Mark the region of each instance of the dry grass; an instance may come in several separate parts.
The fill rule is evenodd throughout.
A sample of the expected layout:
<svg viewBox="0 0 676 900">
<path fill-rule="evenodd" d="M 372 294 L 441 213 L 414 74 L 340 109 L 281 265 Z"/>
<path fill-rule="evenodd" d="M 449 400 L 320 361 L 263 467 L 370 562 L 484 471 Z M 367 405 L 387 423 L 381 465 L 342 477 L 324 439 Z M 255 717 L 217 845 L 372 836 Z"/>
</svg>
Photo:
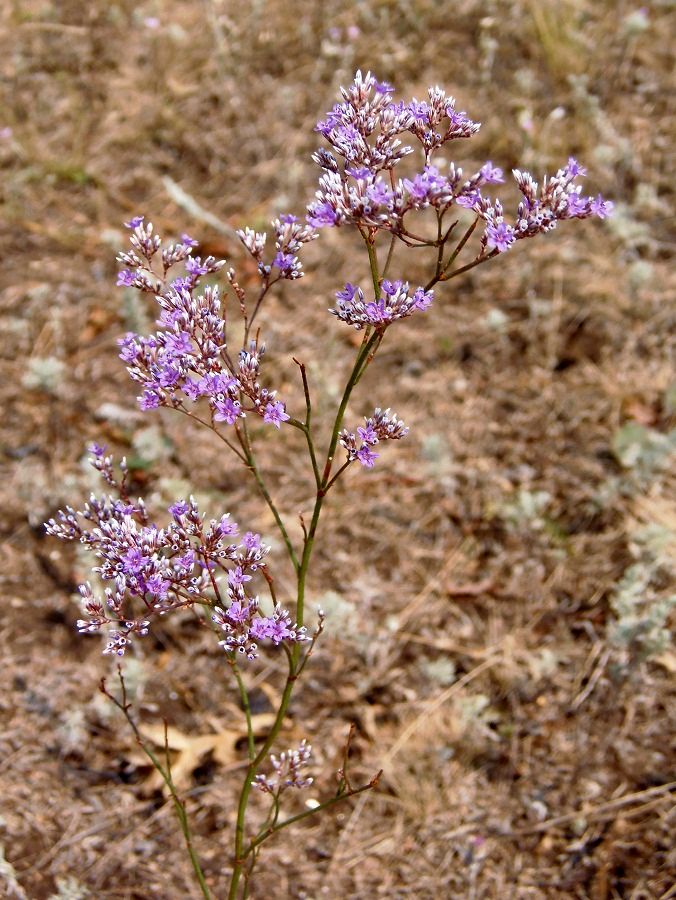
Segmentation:
<svg viewBox="0 0 676 900">
<path fill-rule="evenodd" d="M 269 532 L 271 523 L 241 476 L 211 441 L 170 418 L 136 416 L 133 389 L 116 357 L 114 339 L 145 314 L 112 288 L 121 220 L 140 209 L 165 232 L 190 230 L 212 251 L 242 262 L 230 228 L 262 224 L 279 210 L 300 210 L 313 185 L 313 124 L 359 65 L 419 97 L 429 82 L 444 85 L 484 127 L 477 139 L 458 148 L 463 161 L 551 168 L 572 153 L 588 164 L 595 188 L 619 202 L 619 215 L 608 225 L 585 223 L 526 245 L 439 296 L 431 316 L 396 330 L 361 393 L 397 410 L 411 427 L 411 438 L 387 453 L 374 473 L 350 473 L 326 520 L 310 589 L 330 611 L 328 632 L 292 708 L 287 738 L 308 734 L 317 751 L 317 795 L 330 793 L 349 721 L 357 721 L 354 778 L 385 768 L 381 789 L 269 846 L 254 897 L 666 898 L 673 894 L 673 655 L 626 667 L 606 637 L 610 596 L 629 563 L 636 527 L 654 524 L 673 531 L 674 485 L 665 471 L 645 475 L 620 467 L 611 450 L 617 429 L 633 420 L 665 435 L 674 424 L 666 393 L 673 379 L 674 278 L 669 268 L 672 213 L 669 5 L 653 3 L 642 32 L 633 6 L 608 2 L 335 2 L 100 2 L 10 0 L 0 14 L 0 118 L 1 226 L 2 398 L 6 410 L 2 462 L 2 646 L 7 677 L 0 705 L 3 878 L 7 897 L 48 898 L 70 877 L 96 898 L 194 897 L 171 811 L 120 723 L 97 693 L 98 678 L 112 670 L 96 643 L 74 635 L 73 587 L 84 573 L 84 560 L 43 539 L 40 524 L 58 506 L 85 494 L 90 483 L 80 464 L 84 445 L 95 437 L 130 455 L 148 423 L 170 444 L 166 463 L 138 470 L 138 488 L 160 501 L 188 480 L 211 504 Z M 292 405 L 300 397 L 291 354 L 306 361 L 319 407 L 326 409 L 340 382 L 347 338 L 326 326 L 328 299 L 344 280 L 362 278 L 366 267 L 349 235 L 340 232 L 313 245 L 307 280 L 279 295 L 268 310 L 269 370 Z M 217 647 L 193 628 L 171 625 L 141 648 L 131 672 L 142 719 L 150 727 L 167 718 L 184 734 L 237 732 L 241 722 Z M 221 897 L 240 765 L 206 758 L 191 772 L 186 792 L 208 877 Z M 291 518 L 310 501 L 302 456 L 292 434 L 263 457 L 281 509 Z M 275 658 L 250 667 L 262 714 L 280 681 Z M 218 221 L 179 207 L 164 178 L 170 178 Z M 278 553 L 279 584 L 291 588 Z M 367 411 L 357 398 L 351 417 Z"/>
</svg>

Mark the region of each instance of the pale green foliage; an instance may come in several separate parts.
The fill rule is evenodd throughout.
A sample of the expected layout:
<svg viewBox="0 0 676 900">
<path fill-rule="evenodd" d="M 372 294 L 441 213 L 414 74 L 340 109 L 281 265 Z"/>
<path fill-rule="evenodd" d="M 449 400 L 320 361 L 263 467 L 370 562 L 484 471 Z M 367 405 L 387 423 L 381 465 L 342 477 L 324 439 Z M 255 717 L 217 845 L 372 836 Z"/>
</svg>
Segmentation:
<svg viewBox="0 0 676 900">
<path fill-rule="evenodd" d="M 56 877 L 57 893 L 51 895 L 48 900 L 85 900 L 92 895 L 72 876 L 64 878 Z"/>
<path fill-rule="evenodd" d="M 25 388 L 43 390 L 49 393 L 56 394 L 61 386 L 65 375 L 65 363 L 55 357 L 34 357 L 28 361 L 27 370 L 22 379 Z"/>
<path fill-rule="evenodd" d="M 664 434 L 631 420 L 615 432 L 612 439 L 612 449 L 615 456 L 623 467 L 633 469 L 640 478 L 647 479 L 660 470 L 666 468 L 670 457 L 676 450 L 676 429 Z"/>
<path fill-rule="evenodd" d="M 608 624 L 608 640 L 616 647 L 622 651 L 626 661 L 646 659 L 659 655 L 667 649 L 672 639 L 668 624 L 671 612 L 676 606 L 676 594 L 662 594 L 658 588 L 659 580 L 674 573 L 667 554 L 668 545 L 673 545 L 674 535 L 669 529 L 656 525 L 650 525 L 634 533 L 636 562 L 626 569 L 610 601 L 610 605 L 615 618 Z"/>
</svg>

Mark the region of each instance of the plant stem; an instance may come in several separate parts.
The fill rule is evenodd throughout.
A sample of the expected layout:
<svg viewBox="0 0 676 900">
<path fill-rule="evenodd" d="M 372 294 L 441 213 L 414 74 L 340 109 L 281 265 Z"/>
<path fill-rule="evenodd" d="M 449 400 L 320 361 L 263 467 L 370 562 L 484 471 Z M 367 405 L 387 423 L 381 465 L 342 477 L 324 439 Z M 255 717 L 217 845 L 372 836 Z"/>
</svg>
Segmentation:
<svg viewBox="0 0 676 900">
<path fill-rule="evenodd" d="M 256 464 L 245 423 L 242 427 L 243 434 L 238 428 L 236 432 L 245 455 L 247 467 L 254 477 L 261 493 L 271 511 L 284 542 L 289 556 L 295 570 L 298 571 L 299 567 L 298 559 L 285 526 Z"/>
<path fill-rule="evenodd" d="M 266 757 L 281 728 L 290 702 L 293 689 L 297 677 L 292 660 L 290 661 L 289 672 L 276 717 L 269 734 L 258 753 L 250 762 L 247 768 L 239 799 L 235 835 L 235 856 L 228 895 L 228 900 L 236 900 L 239 882 L 243 873 L 246 857 L 244 850 L 244 831 L 246 812 L 254 778 L 260 765 Z"/>
<path fill-rule="evenodd" d="M 236 679 L 240 695 L 240 698 L 245 716 L 247 727 L 247 746 L 249 759 L 252 760 L 255 756 L 255 747 L 253 726 L 251 708 L 248 693 L 238 666 L 233 653 L 228 653 L 228 661 L 231 666 Z"/>
<path fill-rule="evenodd" d="M 306 533 L 301 560 L 298 562 L 283 524 L 269 496 L 257 470 L 246 431 L 242 434 L 237 432 L 249 465 L 272 511 L 284 539 L 297 572 L 297 594 L 296 621 L 299 626 L 303 625 L 306 580 L 314 545 L 314 540 L 328 486 L 336 479 L 331 479 L 331 470 L 342 424 L 352 391 L 373 357 L 372 351 L 379 346 L 383 334 L 375 330 L 370 336 L 367 329 L 345 388 L 334 422 L 322 477 L 318 486 L 311 521 Z M 247 768 L 239 799 L 235 832 L 235 851 L 228 900 L 236 900 L 240 881 L 244 872 L 247 856 L 256 849 L 254 844 L 245 851 L 244 845 L 246 812 L 253 782 L 259 767 L 266 757 L 281 729 L 302 664 L 300 663 L 301 645 L 296 642 L 289 656 L 289 672 L 275 720 L 264 743 Z M 380 285 L 376 254 L 374 244 L 365 236 L 376 299 L 379 295 Z M 307 392 L 306 397 L 306 427 L 312 413 Z"/>
<path fill-rule="evenodd" d="M 192 835 L 185 806 L 179 797 L 174 784 L 168 759 L 166 770 L 162 765 L 156 755 L 147 745 L 130 713 L 130 705 L 127 700 L 126 686 L 121 669 L 118 665 L 118 677 L 121 685 L 122 701 L 118 699 L 106 689 L 105 678 L 101 678 L 100 691 L 122 712 L 133 732 L 138 744 L 162 778 L 170 794 L 183 836 L 187 851 L 197 880 L 205 900 L 211 900 L 211 895 L 196 852 L 194 848 Z"/>
</svg>

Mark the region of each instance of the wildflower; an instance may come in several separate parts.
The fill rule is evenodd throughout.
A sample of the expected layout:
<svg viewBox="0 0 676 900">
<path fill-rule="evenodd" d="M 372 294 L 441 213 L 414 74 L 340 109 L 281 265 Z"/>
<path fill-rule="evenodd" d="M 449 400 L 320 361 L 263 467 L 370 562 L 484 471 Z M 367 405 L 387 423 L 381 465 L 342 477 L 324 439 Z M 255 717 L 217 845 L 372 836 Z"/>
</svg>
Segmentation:
<svg viewBox="0 0 676 900">
<path fill-rule="evenodd" d="M 265 412 L 263 418 L 263 422 L 274 425 L 278 430 L 282 422 L 288 421 L 290 417 L 286 414 L 284 404 L 278 401 L 274 401 L 266 404 Z"/>
<path fill-rule="evenodd" d="M 116 286 L 123 286 L 127 287 L 132 285 L 135 280 L 135 273 L 128 269 L 126 269 L 119 272 L 117 279 Z"/>
<path fill-rule="evenodd" d="M 408 282 L 384 280 L 381 286 L 384 295 L 373 301 L 366 301 L 362 289 L 347 282 L 344 289 L 336 294 L 337 303 L 335 307 L 329 310 L 332 315 L 359 330 L 368 325 L 374 325 L 382 331 L 394 321 L 412 315 L 416 310 L 425 311 L 433 301 L 433 292 L 420 287 L 410 294 Z"/>
<path fill-rule="evenodd" d="M 504 222 L 500 222 L 496 224 L 489 224 L 486 229 L 487 245 L 490 249 L 494 248 L 501 252 L 505 252 L 514 242 L 515 238 L 513 229 Z"/>
<path fill-rule="evenodd" d="M 365 419 L 365 426 L 357 427 L 357 435 L 344 429 L 340 434 L 340 443 L 347 451 L 349 461 L 357 460 L 366 468 L 372 468 L 379 455 L 372 450 L 372 446 L 382 441 L 403 439 L 408 433 L 408 429 L 401 420 L 388 409 L 384 410 L 376 408 L 372 416 Z"/>
<path fill-rule="evenodd" d="M 310 786 L 313 782 L 313 778 L 305 775 L 303 771 L 311 759 L 311 745 L 303 738 L 297 750 L 289 749 L 281 753 L 278 757 L 272 753 L 270 759 L 274 774 L 267 776 L 259 773 L 251 784 L 265 793 L 278 794 L 289 788 L 301 789 Z"/>
</svg>

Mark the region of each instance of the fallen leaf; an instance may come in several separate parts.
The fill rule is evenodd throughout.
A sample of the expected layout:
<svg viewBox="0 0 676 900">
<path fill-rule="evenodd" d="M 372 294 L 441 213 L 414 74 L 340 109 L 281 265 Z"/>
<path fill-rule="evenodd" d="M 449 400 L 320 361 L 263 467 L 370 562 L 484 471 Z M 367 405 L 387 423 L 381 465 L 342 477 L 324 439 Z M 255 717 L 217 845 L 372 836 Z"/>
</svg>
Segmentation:
<svg viewBox="0 0 676 900">
<path fill-rule="evenodd" d="M 191 736 L 172 726 L 166 727 L 158 723 L 143 726 L 139 729 L 143 737 L 161 749 L 160 760 L 164 764 L 165 739 L 172 756 L 171 765 L 172 778 L 176 787 L 180 789 L 189 785 L 193 773 L 209 753 L 218 764 L 226 766 L 238 762 L 241 756 L 236 747 L 239 741 L 248 737 L 245 729 L 227 729 L 211 734 Z M 270 712 L 252 716 L 253 733 L 257 737 L 267 732 L 274 723 L 275 715 Z M 169 792 L 159 772 L 155 768 L 145 783 L 148 792 L 152 792 L 161 787 L 165 795 Z"/>
</svg>

